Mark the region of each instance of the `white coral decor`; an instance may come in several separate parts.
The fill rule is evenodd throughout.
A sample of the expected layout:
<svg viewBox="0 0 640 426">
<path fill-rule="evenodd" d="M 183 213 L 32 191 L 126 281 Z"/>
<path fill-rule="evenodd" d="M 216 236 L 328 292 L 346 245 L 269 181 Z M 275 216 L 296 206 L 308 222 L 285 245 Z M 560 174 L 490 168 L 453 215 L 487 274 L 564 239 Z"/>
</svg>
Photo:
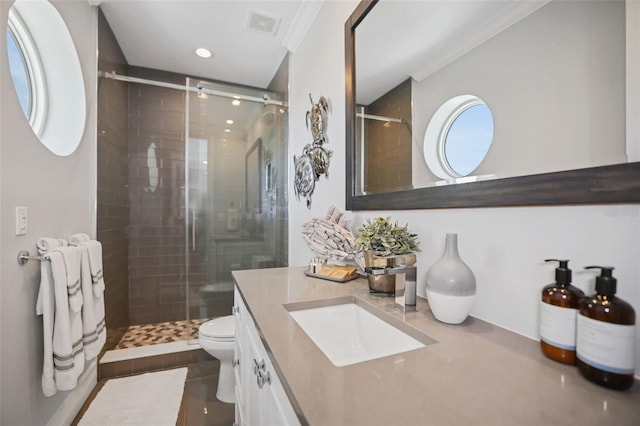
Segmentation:
<svg viewBox="0 0 640 426">
<path fill-rule="evenodd" d="M 348 217 L 336 207 L 331 206 L 325 219 L 311 219 L 304 223 L 302 232 L 303 238 L 313 252 L 322 258 L 334 260 L 353 259 L 356 251 L 355 247 L 355 237 L 349 229 L 350 225 L 350 221 Z"/>
</svg>

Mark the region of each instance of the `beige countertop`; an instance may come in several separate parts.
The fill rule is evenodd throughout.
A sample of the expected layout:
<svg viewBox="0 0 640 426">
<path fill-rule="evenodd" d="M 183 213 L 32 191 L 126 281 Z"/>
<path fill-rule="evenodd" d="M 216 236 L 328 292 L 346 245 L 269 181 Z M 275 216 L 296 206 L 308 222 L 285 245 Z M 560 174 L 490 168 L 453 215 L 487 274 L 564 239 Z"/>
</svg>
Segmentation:
<svg viewBox="0 0 640 426">
<path fill-rule="evenodd" d="M 470 317 L 462 325 L 448 325 L 435 320 L 425 300 L 419 297 L 417 311 L 405 314 L 393 309 L 393 299 L 370 295 L 365 278 L 342 284 L 305 276 L 302 268 L 277 268 L 233 272 L 234 278 L 287 393 L 303 424 L 320 425 L 470 425 L 640 425 L 640 384 L 638 380 L 629 391 L 612 391 L 586 381 L 574 367 L 557 363 L 542 356 L 538 342 L 477 319 Z M 403 327 L 428 335 L 439 342 L 412 351 L 342 367 L 335 367 L 291 317 L 283 304 L 333 298 L 351 296 L 387 316 L 403 322 Z"/>
</svg>

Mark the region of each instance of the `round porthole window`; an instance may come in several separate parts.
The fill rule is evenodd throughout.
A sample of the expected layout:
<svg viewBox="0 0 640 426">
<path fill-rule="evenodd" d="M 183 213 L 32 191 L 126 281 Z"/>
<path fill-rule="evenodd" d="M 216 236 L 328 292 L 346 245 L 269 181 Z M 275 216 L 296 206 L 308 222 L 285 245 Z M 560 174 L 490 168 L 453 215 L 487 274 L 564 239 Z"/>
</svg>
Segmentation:
<svg viewBox="0 0 640 426">
<path fill-rule="evenodd" d="M 437 177 L 448 180 L 468 176 L 480 165 L 485 158 L 493 140 L 493 117 L 490 109 L 482 99 L 472 95 L 462 95 L 453 98 L 444 103 L 436 112 L 428 125 L 424 140 L 424 157 L 429 168 Z"/>
<path fill-rule="evenodd" d="M 7 40 L 8 62 L 13 83 L 17 93 L 19 102 L 26 117 L 30 119 L 32 109 L 33 99 L 32 81 L 24 51 L 21 47 L 17 37 L 9 25 L 7 32 Z"/>
<path fill-rule="evenodd" d="M 54 6 L 46 0 L 16 0 L 9 11 L 7 27 L 7 47 L 9 68 L 20 105 L 33 131 L 40 141 L 55 155 L 66 156 L 74 152 L 82 139 L 86 118 L 86 99 L 83 76 L 75 46 L 64 21 Z"/>
</svg>

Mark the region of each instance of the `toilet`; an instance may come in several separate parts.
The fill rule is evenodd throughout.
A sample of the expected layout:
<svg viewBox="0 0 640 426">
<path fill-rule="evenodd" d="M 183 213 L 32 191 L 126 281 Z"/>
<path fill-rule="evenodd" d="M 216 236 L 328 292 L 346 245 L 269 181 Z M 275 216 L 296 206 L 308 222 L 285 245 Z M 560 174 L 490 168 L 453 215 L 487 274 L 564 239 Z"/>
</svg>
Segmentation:
<svg viewBox="0 0 640 426">
<path fill-rule="evenodd" d="M 211 320 L 204 323 L 199 327 L 198 340 L 202 349 L 220 361 L 220 367 L 219 378 L 216 396 L 218 400 L 227 403 L 235 403 L 235 381 L 234 370 L 232 364 L 235 343 L 234 336 L 234 319 L 233 315 L 229 315 Z"/>
</svg>

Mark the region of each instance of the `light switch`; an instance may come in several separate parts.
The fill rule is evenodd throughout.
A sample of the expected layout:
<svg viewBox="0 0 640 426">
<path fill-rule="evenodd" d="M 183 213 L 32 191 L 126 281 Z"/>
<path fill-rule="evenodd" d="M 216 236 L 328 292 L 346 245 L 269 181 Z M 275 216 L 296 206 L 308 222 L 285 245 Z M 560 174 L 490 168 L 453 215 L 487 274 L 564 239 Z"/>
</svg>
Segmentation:
<svg viewBox="0 0 640 426">
<path fill-rule="evenodd" d="M 27 219 L 28 221 L 27 207 L 16 207 L 16 235 L 27 235 Z"/>
</svg>

